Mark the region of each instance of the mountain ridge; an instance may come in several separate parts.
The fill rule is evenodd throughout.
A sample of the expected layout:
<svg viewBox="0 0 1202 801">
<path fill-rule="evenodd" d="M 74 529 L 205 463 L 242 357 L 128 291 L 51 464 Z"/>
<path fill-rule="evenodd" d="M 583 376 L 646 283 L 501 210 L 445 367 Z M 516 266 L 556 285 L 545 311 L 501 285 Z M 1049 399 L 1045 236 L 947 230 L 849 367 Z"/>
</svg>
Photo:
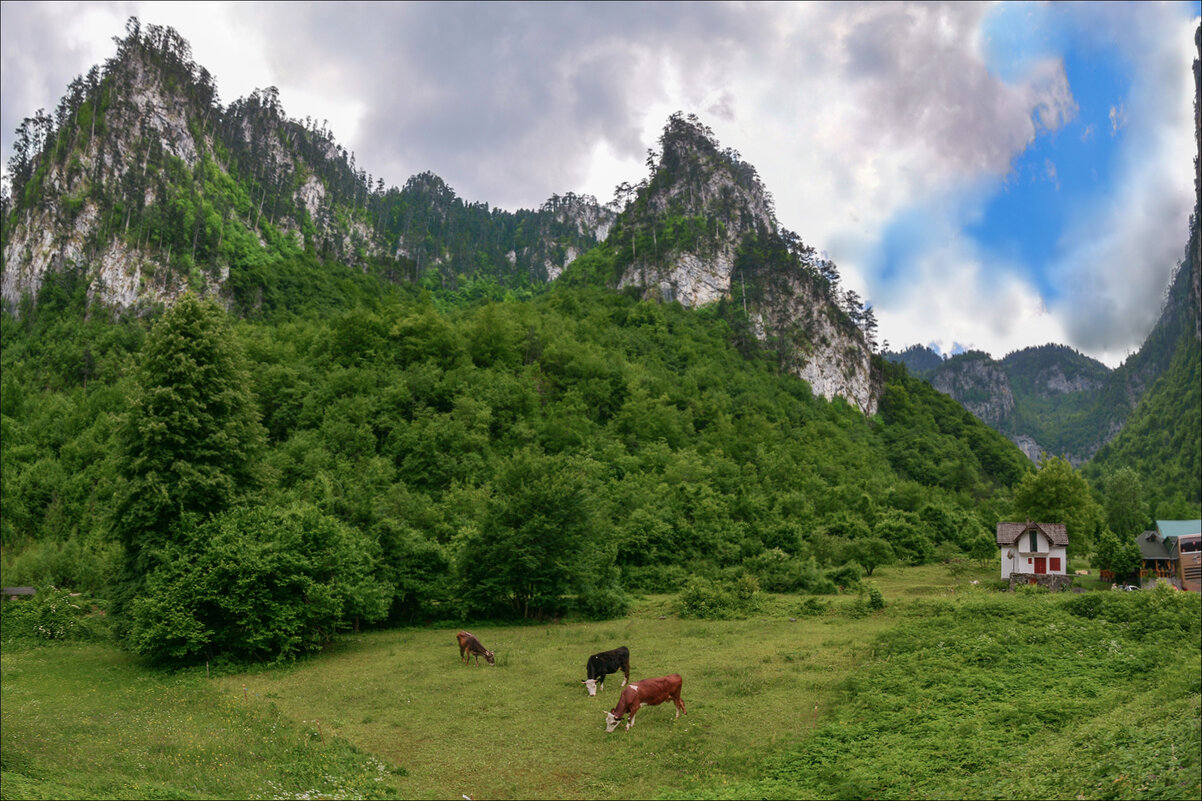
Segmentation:
<svg viewBox="0 0 1202 801">
<path fill-rule="evenodd" d="M 861 304 L 829 286 L 833 264 L 823 277 L 795 234 L 790 246 L 747 253 L 747 242 L 782 238 L 769 195 L 753 168 L 731 148 L 722 148 L 696 117 L 671 116 L 646 179 L 606 206 L 587 195 L 554 195 L 537 210 L 502 211 L 481 203 L 465 203 L 433 172 L 411 176 L 399 190 L 366 173 L 324 127 L 287 118 L 272 86 L 220 107 L 208 70 L 192 61 L 190 47 L 173 29 L 131 21 L 114 57 L 74 83 L 53 117 L 35 120 L 13 162 L 13 195 L 5 209 L 3 299 L 14 310 L 24 297 L 34 298 L 47 272 L 83 268 L 91 302 L 117 313 L 170 304 L 187 289 L 215 297 L 242 314 L 269 313 L 284 301 L 280 283 L 308 282 L 316 296 L 332 263 L 392 283 L 408 281 L 440 290 L 488 283 L 507 290 L 532 291 L 560 278 L 577 259 L 604 243 L 612 266 L 603 283 L 617 291 L 638 287 L 660 300 L 692 307 L 740 299 L 751 337 L 776 349 L 783 368 L 808 381 L 820 396 L 844 398 L 871 415 L 879 396 Z M 770 253 L 775 260 L 769 267 L 748 270 L 748 262 Z M 741 258 L 740 288 L 732 287 L 736 260 Z"/>
</svg>

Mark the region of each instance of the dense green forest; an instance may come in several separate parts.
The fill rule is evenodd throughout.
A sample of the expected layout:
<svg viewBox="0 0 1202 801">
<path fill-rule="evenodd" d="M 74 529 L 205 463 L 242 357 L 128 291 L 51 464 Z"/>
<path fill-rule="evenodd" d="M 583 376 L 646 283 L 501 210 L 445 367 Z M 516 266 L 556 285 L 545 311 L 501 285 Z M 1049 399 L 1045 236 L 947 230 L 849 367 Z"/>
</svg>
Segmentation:
<svg viewBox="0 0 1202 801">
<path fill-rule="evenodd" d="M 407 284 L 361 300 L 349 279 L 327 312 L 239 320 L 208 302 L 189 298 L 153 319 L 87 317 L 85 284 L 69 271 L 53 277 L 21 316 L 3 314 L 3 535 L 6 581 L 72 586 L 108 598 L 151 594 L 163 605 L 182 592 L 180 566 L 221 557 L 263 559 L 298 517 L 327 532 L 324 549 L 362 554 L 346 566 L 360 594 L 330 600 L 337 625 L 478 615 L 544 617 L 574 610 L 593 617 L 621 613 L 629 590 L 677 590 L 692 576 L 730 580 L 745 573 L 774 591 L 827 591 L 861 576 L 859 567 L 845 570 L 869 541 L 884 540 L 887 559 L 915 565 L 955 553 L 992 551 L 992 527 L 1009 509 L 1008 490 L 1032 469 L 1020 452 L 949 399 L 894 367 L 879 416 L 867 418 L 843 402 L 814 399 L 803 381 L 779 373 L 768 351 L 746 353 L 733 345 L 729 306 L 690 310 L 597 289 L 554 286 L 526 300 L 459 302 Z M 292 566 L 316 584 L 337 585 L 333 555 L 327 566 Z M 167 618 L 144 604 L 134 626 Z M 293 646 L 270 645 L 255 657 L 304 648 L 303 637 Z M 170 391 L 173 403 L 157 411 L 152 398 Z M 163 430 L 174 426 L 184 441 L 163 442 Z M 181 413 L 181 398 L 194 398 L 195 412 Z M 264 582 L 255 592 L 289 592 Z M 247 574 L 272 573 L 258 561 Z M 224 587 L 190 588 L 218 596 Z M 190 652 L 185 636 L 174 656 Z"/>
</svg>

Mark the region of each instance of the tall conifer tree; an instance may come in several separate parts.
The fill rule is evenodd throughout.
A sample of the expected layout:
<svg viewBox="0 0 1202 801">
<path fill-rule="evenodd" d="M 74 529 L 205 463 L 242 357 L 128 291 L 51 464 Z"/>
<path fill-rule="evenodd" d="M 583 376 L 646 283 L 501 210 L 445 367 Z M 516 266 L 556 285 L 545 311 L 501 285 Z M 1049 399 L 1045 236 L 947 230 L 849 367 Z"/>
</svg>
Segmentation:
<svg viewBox="0 0 1202 801">
<path fill-rule="evenodd" d="M 181 538 L 180 521 L 191 514 L 203 519 L 229 508 L 238 496 L 257 485 L 257 458 L 265 438 L 242 354 L 222 308 L 187 293 L 155 324 L 144 345 L 131 404 L 120 431 L 119 472 L 125 483 L 115 508 L 114 530 L 126 549 L 127 580 L 135 586 L 154 565 L 155 550 Z"/>
</svg>

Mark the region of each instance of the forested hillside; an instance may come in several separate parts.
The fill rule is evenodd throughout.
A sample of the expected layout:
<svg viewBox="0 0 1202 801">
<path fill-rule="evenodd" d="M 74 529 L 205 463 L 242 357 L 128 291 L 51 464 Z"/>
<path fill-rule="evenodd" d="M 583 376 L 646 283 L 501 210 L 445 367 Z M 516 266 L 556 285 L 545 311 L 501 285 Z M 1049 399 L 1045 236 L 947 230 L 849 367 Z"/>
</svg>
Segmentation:
<svg viewBox="0 0 1202 801">
<path fill-rule="evenodd" d="M 1085 463 L 1120 427 L 1134 404 L 1132 393 L 1122 378 L 1131 371 L 1117 374 L 1101 363 L 1066 346 L 1052 344 L 1015 351 L 998 360 L 976 350 L 942 359 L 928 348 L 916 345 L 902 352 L 884 354 L 887 359 L 907 365 L 911 372 L 956 399 L 983 421 L 1006 436 L 1036 462 L 1042 453 L 1064 456 L 1077 465 Z"/>
<path fill-rule="evenodd" d="M 753 575 L 765 589 L 824 591 L 859 579 L 859 568 L 829 572 L 859 558 L 861 546 L 879 538 L 901 562 L 916 563 L 989 545 L 991 527 L 1006 510 L 1006 490 L 1031 468 L 1016 449 L 952 402 L 901 372 L 890 376 L 881 419 L 868 419 L 844 402 L 815 399 L 801 380 L 778 372 L 774 358 L 741 353 L 717 307 L 693 311 L 601 290 L 562 287 L 527 300 L 443 306 L 429 293 L 402 288 L 330 316 L 224 323 L 195 336 L 244 352 L 243 374 L 264 433 L 250 451 L 253 476 L 191 506 L 165 510 L 177 540 L 238 514 L 241 506 L 311 515 L 354 531 L 371 558 L 375 592 L 387 593 L 387 619 L 396 621 L 473 614 L 550 615 L 569 607 L 600 616 L 620 611 L 626 589 L 677 589 L 691 576 Z M 129 439 L 143 407 L 130 402 L 165 380 L 140 364 L 152 342 L 168 348 L 179 305 L 150 325 L 145 319 L 84 320 L 86 292 L 68 273 L 47 283 L 29 315 L 3 317 L 3 534 L 12 580 L 51 582 L 107 593 L 128 559 L 115 534 L 129 526 L 117 511 L 131 484 L 147 476 Z M 159 470 L 164 493 L 177 500 L 198 467 L 178 464 Z M 212 390 L 187 373 L 171 379 L 183 397 Z"/>
<path fill-rule="evenodd" d="M 998 520 L 1043 513 L 1034 467 L 1017 448 L 946 395 L 872 354 L 876 321 L 858 296 L 839 287 L 838 269 L 775 220 L 770 197 L 753 168 L 688 115 L 670 117 L 645 180 L 624 190 L 613 208 L 569 193 L 517 214 L 463 202 L 438 176 L 422 173 L 393 190 L 362 172 L 322 125 L 288 120 L 271 88 L 221 108 L 211 81 L 173 30 L 131 23 L 114 59 L 75 83 L 54 115 L 27 121 L 4 209 L 0 517 L 4 583 L 68 586 L 111 600 L 125 643 L 159 663 L 216 657 L 275 661 L 319 648 L 341 629 L 416 621 L 622 615 L 631 592 L 728 587 L 821 593 L 852 589 L 878 565 L 997 555 L 992 531 Z M 1106 523 L 1081 477 L 1060 461 L 1041 473 L 1068 486 L 1075 552 L 1084 553 Z"/>
<path fill-rule="evenodd" d="M 559 274 L 574 257 L 603 238 L 615 213 L 592 198 L 570 194 L 550 198 L 541 208 L 513 213 L 462 200 L 437 175 L 414 175 L 398 190 L 356 166 L 355 156 L 339 145 L 324 122 L 288 119 L 272 86 L 222 107 L 209 71 L 192 60 L 189 44 L 172 29 L 131 20 L 113 58 L 74 80 L 52 114 L 40 110 L 21 124 L 10 164 L 11 194 L 5 197 L 3 299 L 14 307 L 25 294 L 34 299 L 45 275 L 71 265 L 83 269 L 91 301 L 117 311 L 169 303 L 185 290 L 217 294 L 240 315 L 326 302 L 331 264 L 340 264 L 385 281 L 410 281 L 475 292 L 540 285 Z"/>
</svg>

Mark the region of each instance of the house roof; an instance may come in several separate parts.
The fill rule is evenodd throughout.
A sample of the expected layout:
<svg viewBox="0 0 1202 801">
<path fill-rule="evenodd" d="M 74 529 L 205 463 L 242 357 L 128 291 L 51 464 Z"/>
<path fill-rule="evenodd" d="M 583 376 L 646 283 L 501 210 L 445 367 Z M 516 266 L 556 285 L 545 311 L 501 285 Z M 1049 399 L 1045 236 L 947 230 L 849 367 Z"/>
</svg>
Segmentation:
<svg viewBox="0 0 1202 801">
<path fill-rule="evenodd" d="M 1164 540 L 1174 539 L 1183 536 L 1198 534 L 1202 533 L 1202 520 L 1157 520 L 1156 524 L 1160 537 Z"/>
<path fill-rule="evenodd" d="M 1065 524 L 1045 523 L 1038 523 L 1030 521 L 1024 522 L 1001 522 L 997 523 L 996 541 L 999 546 L 1006 545 L 1014 545 L 1022 534 L 1032 529 L 1040 530 L 1055 546 L 1066 546 L 1069 542 Z"/>
<path fill-rule="evenodd" d="M 1174 558 L 1170 552 L 1165 542 L 1156 531 L 1146 531 L 1139 535 L 1137 539 L 1141 554 L 1142 560 L 1170 560 Z"/>
</svg>

